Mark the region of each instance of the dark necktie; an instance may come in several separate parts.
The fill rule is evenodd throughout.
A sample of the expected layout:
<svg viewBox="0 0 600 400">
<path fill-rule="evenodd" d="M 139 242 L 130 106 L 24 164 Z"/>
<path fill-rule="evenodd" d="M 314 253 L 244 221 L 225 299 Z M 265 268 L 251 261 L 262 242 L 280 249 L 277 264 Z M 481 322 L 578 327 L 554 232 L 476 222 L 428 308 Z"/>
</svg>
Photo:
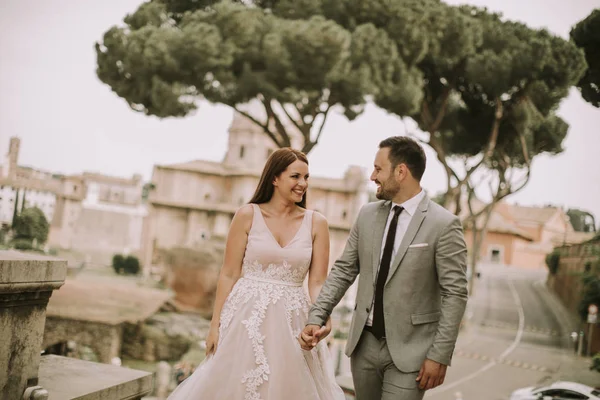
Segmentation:
<svg viewBox="0 0 600 400">
<path fill-rule="evenodd" d="M 393 207 L 394 215 L 390 223 L 383 252 L 377 277 L 377 280 L 375 292 L 374 309 L 372 332 L 378 339 L 385 337 L 385 328 L 383 308 L 383 298 L 384 288 L 389 272 L 393 251 L 399 215 L 403 210 L 405 208 L 398 206 Z"/>
</svg>

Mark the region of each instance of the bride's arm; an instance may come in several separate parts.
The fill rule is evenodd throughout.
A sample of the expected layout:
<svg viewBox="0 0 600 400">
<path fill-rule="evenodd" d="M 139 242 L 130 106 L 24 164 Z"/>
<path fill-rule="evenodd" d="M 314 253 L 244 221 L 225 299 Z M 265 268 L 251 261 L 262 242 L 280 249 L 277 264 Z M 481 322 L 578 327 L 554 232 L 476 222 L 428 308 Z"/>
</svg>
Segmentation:
<svg viewBox="0 0 600 400">
<path fill-rule="evenodd" d="M 315 211 L 313 217 L 313 232 L 314 236 L 313 243 L 313 250 L 309 275 L 308 287 L 310 299 L 314 305 L 326 280 L 328 273 L 330 246 L 330 241 L 328 225 L 326 218 Z M 332 328 L 331 323 L 331 318 L 329 317 L 324 326 L 319 329 L 315 334 L 317 340 L 321 340 L 329 335 Z M 301 347 L 307 351 L 311 348 L 303 346 L 301 341 Z"/>
<path fill-rule="evenodd" d="M 313 250 L 309 274 L 308 286 L 310 298 L 313 304 L 316 300 L 327 277 L 328 272 L 330 245 L 330 241 L 328 225 L 326 218 L 318 212 L 314 212 L 313 217 Z"/>
<path fill-rule="evenodd" d="M 213 312 L 210 327 L 209 337 L 207 340 L 207 354 L 216 350 L 216 337 L 218 337 L 218 330 L 222 308 L 227 297 L 235 284 L 241 275 L 243 259 L 247 243 L 248 234 L 252 224 L 253 214 L 253 209 L 251 205 L 245 205 L 237 211 L 232 220 L 227 238 L 223 264 L 219 275 Z M 214 345 L 215 349 L 211 349 Z"/>
</svg>

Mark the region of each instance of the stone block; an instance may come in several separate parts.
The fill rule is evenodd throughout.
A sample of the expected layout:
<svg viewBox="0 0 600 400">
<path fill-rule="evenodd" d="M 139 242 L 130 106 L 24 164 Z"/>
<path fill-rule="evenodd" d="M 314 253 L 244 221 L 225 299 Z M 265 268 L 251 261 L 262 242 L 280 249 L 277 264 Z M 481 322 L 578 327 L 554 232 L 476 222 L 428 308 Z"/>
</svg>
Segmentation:
<svg viewBox="0 0 600 400">
<path fill-rule="evenodd" d="M 48 301 L 53 291 L 63 285 L 67 271 L 67 261 L 47 257 L 10 251 L 0 251 L 0 339 L 0 399 L 19 399 L 27 387 L 34 386 L 38 383 L 38 369 Z"/>
<path fill-rule="evenodd" d="M 137 400 L 151 393 L 153 386 L 153 374 L 148 372 L 135 370 L 107 364 L 97 363 L 53 355 L 41 357 L 39 372 L 39 384 L 49 392 L 49 400 Z"/>
</svg>

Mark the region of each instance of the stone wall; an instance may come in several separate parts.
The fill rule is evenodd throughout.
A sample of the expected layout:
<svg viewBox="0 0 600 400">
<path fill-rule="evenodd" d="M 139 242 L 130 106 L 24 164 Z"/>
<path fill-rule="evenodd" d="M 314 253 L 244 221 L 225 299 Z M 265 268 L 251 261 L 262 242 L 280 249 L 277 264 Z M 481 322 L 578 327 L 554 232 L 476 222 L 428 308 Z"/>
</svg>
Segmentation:
<svg viewBox="0 0 600 400">
<path fill-rule="evenodd" d="M 137 325 L 129 324 L 124 324 L 122 353 L 124 357 L 152 362 L 157 361 L 178 361 L 190 348 L 193 344 L 205 339 L 209 328 L 209 321 L 195 314 L 161 313 L 153 316 L 143 323 Z"/>
<path fill-rule="evenodd" d="M 121 356 L 122 329 L 121 325 L 114 326 L 102 323 L 74 320 L 48 316 L 46 322 L 42 347 L 44 349 L 60 342 L 73 341 L 80 345 L 84 345 L 89 347 L 95 352 L 99 362 L 106 363 L 110 363 L 112 358 Z"/>
<path fill-rule="evenodd" d="M 549 283 L 554 291 L 572 313 L 578 313 L 578 307 L 581 300 L 581 292 L 583 288 L 582 281 L 582 276 L 588 263 L 592 263 L 600 257 L 600 241 L 576 245 L 560 247 L 556 249 L 560 254 L 559 267 L 556 276 L 550 276 Z"/>
<path fill-rule="evenodd" d="M 223 250 L 224 244 L 221 242 L 214 241 L 206 243 L 206 247 L 197 249 L 181 248 L 176 248 L 160 252 L 164 271 L 163 279 L 165 284 L 175 293 L 174 300 L 176 304 L 186 310 L 196 311 L 207 317 L 212 314 L 213 305 L 220 268 L 223 258 Z"/>
<path fill-rule="evenodd" d="M 549 274 L 548 285 L 557 295 L 572 314 L 580 318 L 578 309 L 581 301 L 581 296 L 583 288 L 582 275 L 586 271 L 586 267 L 591 265 L 599 259 L 600 255 L 600 240 L 596 240 L 580 244 L 560 247 L 556 249 L 560 255 L 559 266 L 556 275 Z M 592 353 L 600 352 L 600 326 L 596 325 L 592 346 Z M 587 334 L 589 328 L 588 324 L 582 321 L 581 329 Z"/>
</svg>

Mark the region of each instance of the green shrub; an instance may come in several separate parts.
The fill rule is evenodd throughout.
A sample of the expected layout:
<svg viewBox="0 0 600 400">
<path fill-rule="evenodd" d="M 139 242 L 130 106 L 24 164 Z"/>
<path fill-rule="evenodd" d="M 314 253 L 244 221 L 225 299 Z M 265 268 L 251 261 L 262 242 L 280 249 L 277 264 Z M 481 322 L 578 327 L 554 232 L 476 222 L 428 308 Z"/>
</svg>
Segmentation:
<svg viewBox="0 0 600 400">
<path fill-rule="evenodd" d="M 130 274 L 137 275 L 140 271 L 140 263 L 138 258 L 130 255 L 126 257 L 120 254 L 114 254 L 112 262 L 112 266 L 117 274 Z"/>
<path fill-rule="evenodd" d="M 582 320 L 587 320 L 588 308 L 590 304 L 600 304 L 600 276 L 595 275 L 590 273 L 587 273 L 582 276 L 582 280 L 583 286 L 581 293 L 581 298 L 578 309 L 580 316 Z"/>
<path fill-rule="evenodd" d="M 33 248 L 32 239 L 20 238 L 12 241 L 12 245 L 15 249 L 20 250 L 32 250 Z"/>
<path fill-rule="evenodd" d="M 590 367 L 590 370 L 600 372 L 600 353 L 597 353 L 592 359 L 592 363 Z"/>
<path fill-rule="evenodd" d="M 38 244 L 42 244 L 45 243 L 48 237 L 50 225 L 41 209 L 35 207 L 27 208 L 20 213 L 15 219 L 12 227 L 15 238 L 22 239 L 27 239 L 31 240 L 36 239 Z"/>
<path fill-rule="evenodd" d="M 128 256 L 128 257 L 124 259 L 124 267 L 125 273 L 129 274 L 133 274 L 135 275 L 139 273 L 140 271 L 140 263 L 138 258 L 134 256 Z"/>
<path fill-rule="evenodd" d="M 124 257 L 120 254 L 115 254 L 113 257 L 112 262 L 112 266 L 115 272 L 118 274 L 124 273 Z"/>
<path fill-rule="evenodd" d="M 556 275 L 557 271 L 558 273 L 560 259 L 560 255 L 556 250 L 547 255 L 545 260 L 549 270 L 552 275 Z"/>
</svg>

